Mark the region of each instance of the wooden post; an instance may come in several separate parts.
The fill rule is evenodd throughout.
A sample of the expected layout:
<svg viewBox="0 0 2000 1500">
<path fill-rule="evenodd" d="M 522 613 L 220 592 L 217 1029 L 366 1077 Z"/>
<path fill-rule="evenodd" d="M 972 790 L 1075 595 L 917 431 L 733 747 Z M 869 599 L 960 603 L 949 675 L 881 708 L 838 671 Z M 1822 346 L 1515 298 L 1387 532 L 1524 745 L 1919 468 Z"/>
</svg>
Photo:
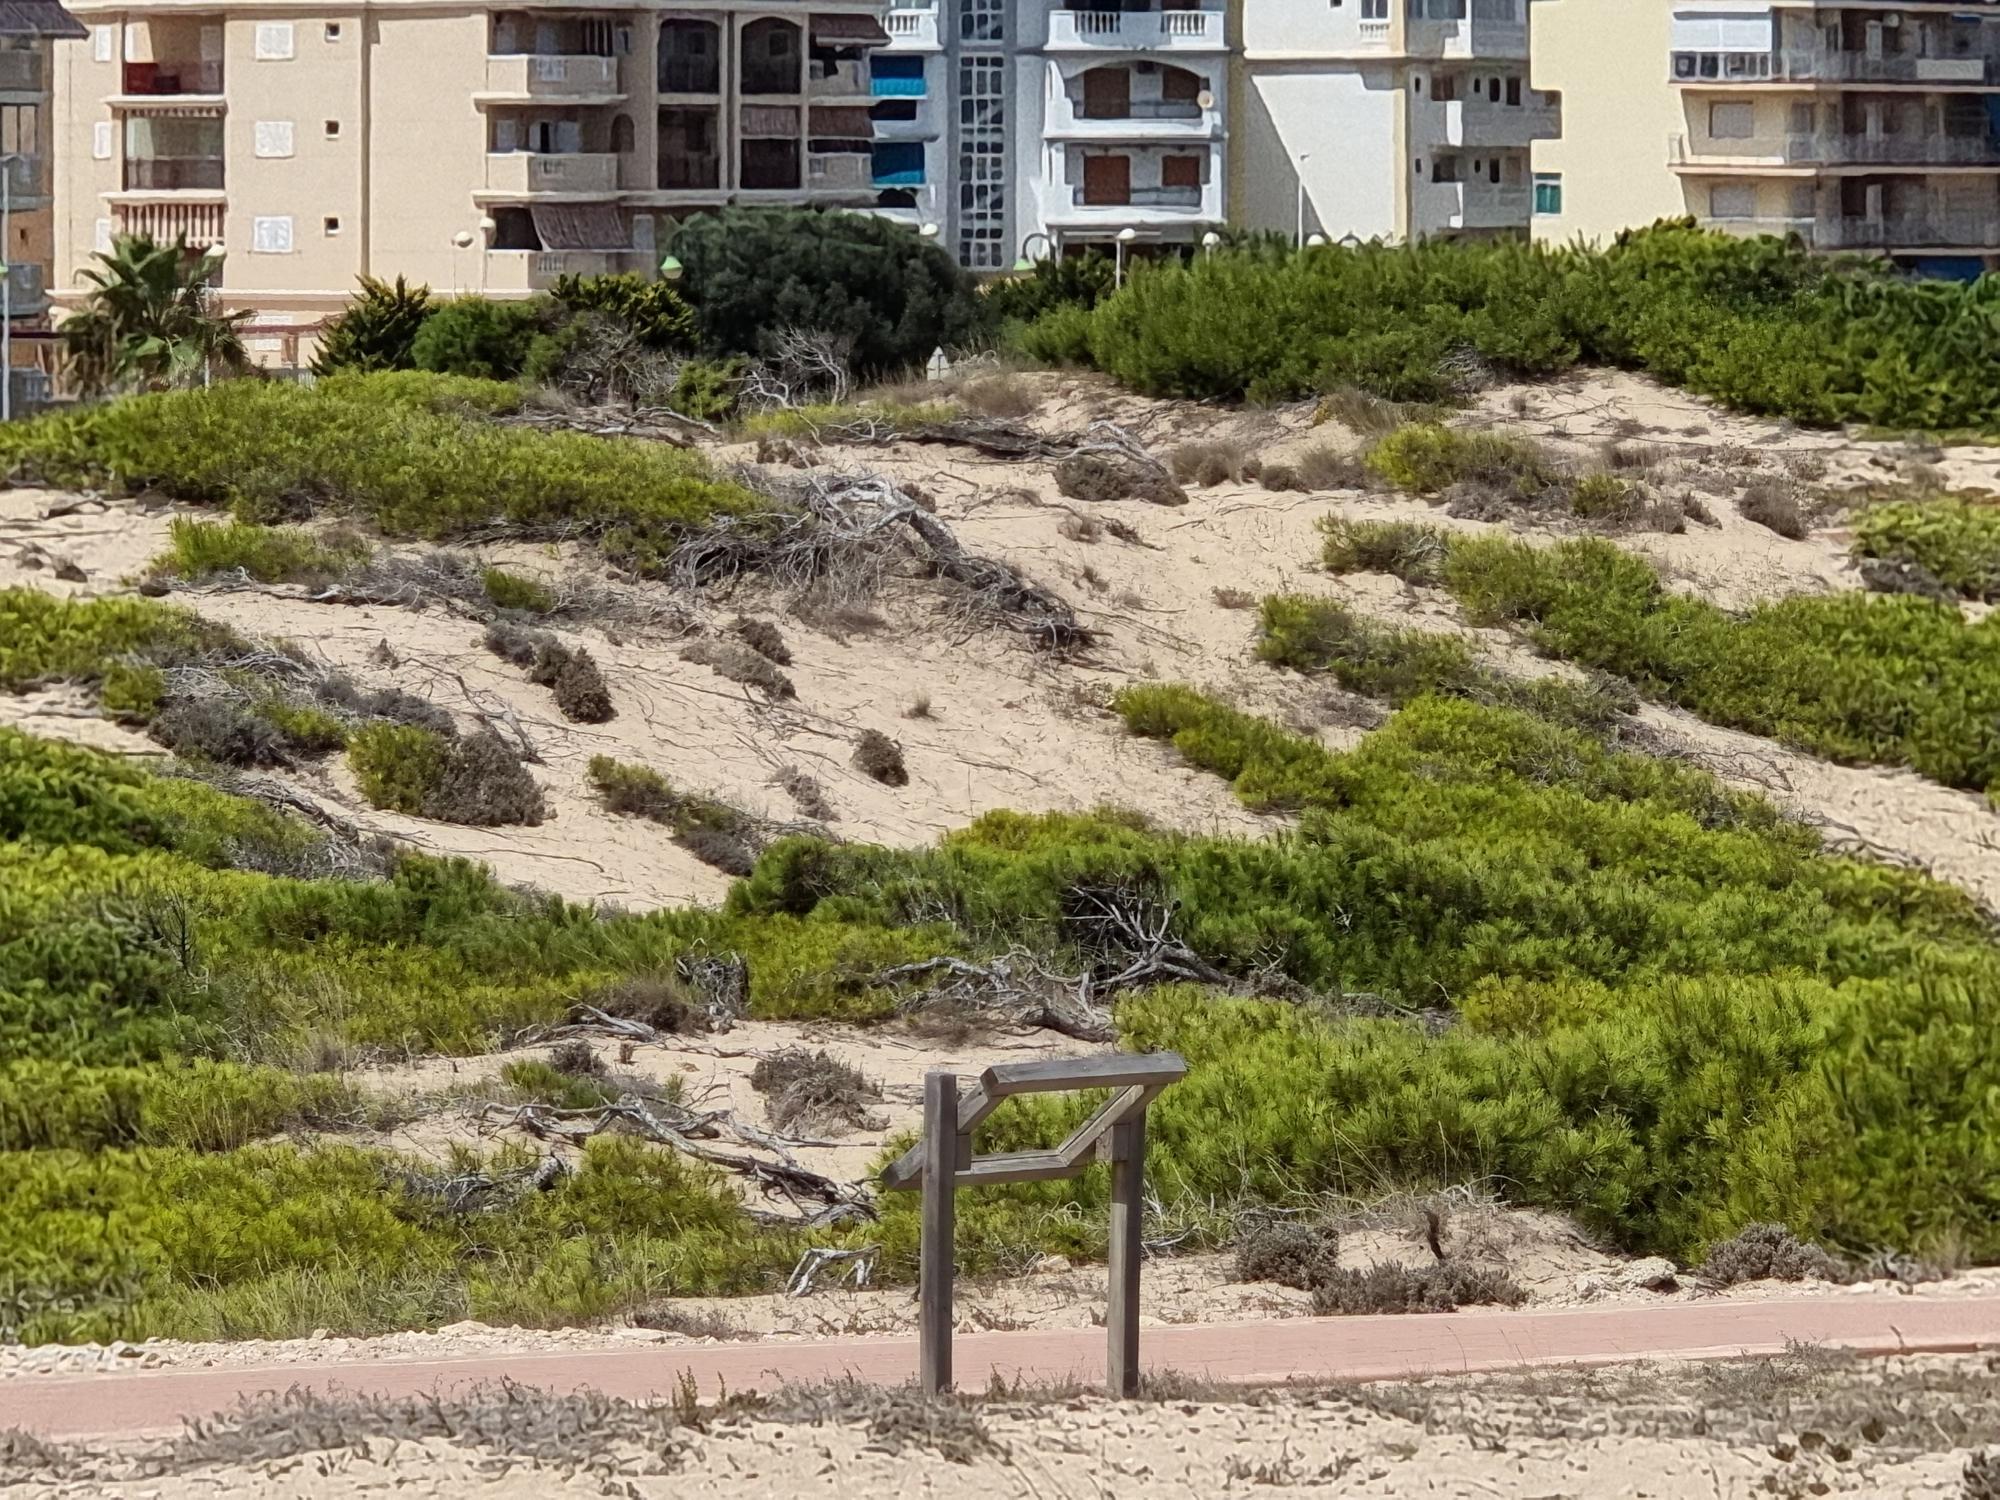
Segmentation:
<svg viewBox="0 0 2000 1500">
<path fill-rule="evenodd" d="M 1145 1140 L 1145 1112 L 1143 1108 L 1112 1128 L 1109 1140 L 1112 1176 L 1107 1318 L 1107 1385 L 1114 1398 L 1134 1398 L 1139 1386 L 1141 1235 L 1144 1194 Z"/>
<path fill-rule="evenodd" d="M 953 1288 L 955 1237 L 955 1192 L 959 1158 L 958 1081 L 955 1074 L 935 1070 L 925 1075 L 923 1142 L 924 1163 L 921 1206 L 919 1335 L 921 1384 L 925 1394 L 936 1395 L 952 1387 Z"/>
</svg>

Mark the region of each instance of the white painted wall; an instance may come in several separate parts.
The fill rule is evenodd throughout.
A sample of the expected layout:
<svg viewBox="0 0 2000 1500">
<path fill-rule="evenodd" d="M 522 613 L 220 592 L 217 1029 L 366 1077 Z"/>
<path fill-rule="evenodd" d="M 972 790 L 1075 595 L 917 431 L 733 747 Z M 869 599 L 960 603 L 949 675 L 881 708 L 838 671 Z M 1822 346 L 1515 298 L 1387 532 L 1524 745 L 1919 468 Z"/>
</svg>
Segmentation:
<svg viewBox="0 0 2000 1500">
<path fill-rule="evenodd" d="M 1336 238 L 1352 233 L 1362 239 L 1399 237 L 1397 182 L 1408 170 L 1397 145 L 1397 120 L 1403 109 L 1403 94 L 1389 65 L 1264 67 L 1250 63 L 1231 146 L 1238 189 L 1232 215 L 1250 227 L 1294 230 L 1300 154 L 1309 154 L 1302 171 L 1307 195 L 1307 230 Z"/>
<path fill-rule="evenodd" d="M 1374 52 L 1388 53 L 1388 16 L 1372 22 L 1362 20 L 1363 0 L 1341 0 L 1337 7 L 1326 0 L 1261 0 L 1241 7 L 1241 47 L 1254 63 L 1259 55 L 1342 56 Z M 1404 0 L 1391 0 L 1390 10 L 1400 9 Z"/>
</svg>

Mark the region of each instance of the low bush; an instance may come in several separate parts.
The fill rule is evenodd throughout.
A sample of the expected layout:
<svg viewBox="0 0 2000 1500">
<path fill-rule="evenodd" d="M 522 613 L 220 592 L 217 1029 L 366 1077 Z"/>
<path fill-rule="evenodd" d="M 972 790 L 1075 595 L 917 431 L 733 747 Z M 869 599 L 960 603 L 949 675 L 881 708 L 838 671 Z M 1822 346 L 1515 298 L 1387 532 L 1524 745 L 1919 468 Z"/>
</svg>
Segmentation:
<svg viewBox="0 0 2000 1500">
<path fill-rule="evenodd" d="M 771 660 L 743 640 L 704 638 L 689 643 L 680 653 L 682 660 L 706 666 L 728 680 L 760 690 L 772 698 L 782 700 L 796 697 L 796 689 L 790 678 L 778 670 Z"/>
<path fill-rule="evenodd" d="M 981 288 L 981 308 L 990 326 L 997 328 L 1010 323 L 1028 325 L 1060 309 L 1089 310 L 1114 291 L 1115 267 L 1112 259 L 1097 251 L 1079 255 L 1050 257 L 1036 263 L 1028 273 L 992 279 Z"/>
<path fill-rule="evenodd" d="M 879 730 L 865 729 L 857 740 L 853 760 L 856 767 L 876 781 L 892 787 L 906 786 L 910 780 L 901 745 Z"/>
<path fill-rule="evenodd" d="M 1811 528 L 1796 491 L 1788 481 L 1770 478 L 1752 480 L 1737 500 L 1737 509 L 1745 518 L 1785 538 L 1795 540 L 1803 539 Z"/>
<path fill-rule="evenodd" d="M 1710 1247 L 1699 1267 L 1705 1276 L 1728 1286 L 1755 1280 L 1818 1280 L 1844 1283 L 1852 1278 L 1846 1267 L 1820 1247 L 1801 1240 L 1785 1226 L 1773 1223 L 1751 1223 L 1729 1238 Z"/>
<path fill-rule="evenodd" d="M 370 550 L 365 542 L 349 537 L 324 538 L 297 528 L 276 528 L 234 521 L 218 523 L 178 516 L 169 523 L 170 546 L 152 563 L 152 571 L 193 581 L 239 572 L 258 582 L 320 585 L 345 575 L 366 561 Z"/>
<path fill-rule="evenodd" d="M 665 445 L 496 426 L 487 416 L 519 407 L 521 393 L 512 386 L 407 372 L 330 378 L 310 387 L 278 382 L 231 381 L 203 389 L 144 395 L 15 424 L 0 435 L 0 463 L 12 477 L 74 487 L 157 491 L 180 501 L 229 506 L 239 520 L 269 522 L 318 507 L 363 518 L 390 535 L 445 539 L 503 524 L 525 533 L 583 535 L 595 539 L 615 561 L 643 573 L 660 570 L 677 541 L 719 514 L 751 512 L 763 503 L 734 484 L 716 480 L 701 457 Z"/>
<path fill-rule="evenodd" d="M 1953 494 L 1869 503 L 1856 520 L 1854 550 L 1857 557 L 1913 566 L 1962 597 L 1988 602 L 2000 600 L 2000 506 Z"/>
<path fill-rule="evenodd" d="M 1452 1312 L 1462 1305 L 1519 1306 L 1527 1295 L 1503 1270 L 1447 1262 L 1418 1269 L 1391 1263 L 1377 1263 L 1364 1270 L 1338 1270 L 1311 1287 L 1313 1312 L 1319 1315 L 1405 1314 Z"/>
<path fill-rule="evenodd" d="M 1263 465 L 1240 443 L 1230 440 L 1208 440 L 1181 443 L 1168 452 L 1166 463 L 1173 478 L 1180 483 L 1211 487 L 1227 483 L 1240 483 L 1259 477 Z"/>
<path fill-rule="evenodd" d="M 420 331 L 437 306 L 427 286 L 410 287 L 400 275 L 393 284 L 366 275 L 359 279 L 360 292 L 320 332 L 313 364 L 315 374 L 322 377 L 344 372 L 357 373 L 414 368 L 413 346 Z"/>
<path fill-rule="evenodd" d="M 1293 464 L 1287 466 L 1295 477 L 1293 483 L 1284 487 L 1316 492 L 1336 490 L 1367 490 L 1379 487 L 1376 471 L 1359 455 L 1322 442 L 1301 451 Z"/>
<path fill-rule="evenodd" d="M 611 319 L 650 348 L 667 351 L 692 350 L 698 335 L 694 311 L 671 283 L 631 274 L 584 276 L 566 274 L 557 277 L 550 288 L 550 299 L 569 314 L 590 313 Z"/>
<path fill-rule="evenodd" d="M 1268 1282 L 1308 1291 L 1333 1277 L 1338 1269 L 1338 1233 L 1331 1228 L 1299 1220 L 1276 1220 L 1260 1224 L 1240 1237 L 1235 1254 L 1235 1279 L 1246 1282 Z"/>
<path fill-rule="evenodd" d="M 1520 502 L 1533 502 L 1562 482 L 1563 472 L 1551 456 L 1538 444 L 1529 439 L 1496 432 L 1458 429 L 1432 423 L 1405 425 L 1376 440 L 1363 457 L 1369 468 L 1396 487 L 1414 495 L 1435 496 L 1458 484 L 1487 485 Z"/>
<path fill-rule="evenodd" d="M 481 586 L 486 597 L 496 608 L 535 614 L 547 614 L 554 609 L 556 601 L 552 589 L 540 582 L 490 565 L 481 573 Z"/>
<path fill-rule="evenodd" d="M 579 647 L 566 650 L 551 686 L 558 709 L 570 722 L 594 724 L 607 722 L 615 716 L 615 708 L 608 687 L 594 659 L 587 650 Z"/>
<path fill-rule="evenodd" d="M 1444 577 L 1474 623 L 1522 623 L 1542 648 L 1580 664 L 1626 677 L 1643 694 L 1677 704 L 1715 723 L 1756 733 L 1841 762 L 1909 765 L 1942 784 L 1976 790 L 2000 789 L 2000 623 L 1964 621 L 1957 609 L 1920 598 L 1847 593 L 1786 599 L 1735 617 L 1704 601 L 1669 592 L 1648 563 L 1600 540 L 1577 540 L 1543 549 L 1490 537 L 1454 543 Z"/>
<path fill-rule="evenodd" d="M 551 332 L 556 322 L 546 300 L 501 301 L 478 297 L 463 297 L 440 304 L 425 318 L 410 347 L 411 361 L 418 370 L 481 380 L 511 380 L 521 375 L 528 363 L 536 340 Z"/>
<path fill-rule="evenodd" d="M 1437 528 L 1419 523 L 1388 521 L 1354 521 L 1332 516 L 1322 518 L 1317 525 L 1325 537 L 1321 561 L 1328 571 L 1338 575 L 1359 572 L 1385 572 L 1412 584 L 1427 585 L 1439 582 L 1450 537 Z"/>
<path fill-rule="evenodd" d="M 1093 362 L 1091 339 L 1094 323 L 1089 308 L 1074 304 L 1057 306 L 1042 314 L 1019 333 L 1017 343 L 1022 354 L 1040 364 L 1057 368 L 1085 366 Z"/>
<path fill-rule="evenodd" d="M 754 820 L 740 810 L 718 800 L 693 793 L 676 791 L 661 775 L 647 767 L 620 762 L 610 757 L 596 756 L 590 762 L 587 775 L 609 811 L 646 818 L 671 830 L 676 843 L 712 866 L 736 877 L 750 874 L 761 839 Z"/>
<path fill-rule="evenodd" d="M 348 758 L 364 797 L 375 807 L 439 821 L 478 826 L 540 823 L 547 812 L 542 794 L 516 753 L 488 729 L 463 738 L 423 727 L 376 722 L 367 724 L 349 737 Z"/>
<path fill-rule="evenodd" d="M 285 732 L 275 721 L 238 699 L 223 697 L 181 699 L 165 705 L 148 723 L 148 736 L 178 755 L 195 760 L 246 768 L 285 766 L 292 762 L 292 747 Z"/>
<path fill-rule="evenodd" d="M 1425 693 L 1467 694 L 1480 672 L 1474 647 L 1460 636 L 1442 632 L 1384 627 L 1369 622 L 1334 600 L 1272 595 L 1263 601 L 1258 656 L 1265 661 L 1307 672 L 1330 672 L 1347 689 L 1399 705 Z"/>
<path fill-rule="evenodd" d="M 774 622 L 738 615 L 729 627 L 732 634 L 768 660 L 779 666 L 789 665 L 793 658 L 779 628 Z"/>
<path fill-rule="evenodd" d="M 858 1070 L 822 1050 L 815 1052 L 800 1048 L 787 1048 L 760 1059 L 752 1069 L 751 1086 L 768 1097 L 767 1108 L 772 1127 L 789 1134 L 811 1136 L 882 1127 L 870 1107 L 881 1102 L 881 1086 L 869 1082 Z"/>
</svg>

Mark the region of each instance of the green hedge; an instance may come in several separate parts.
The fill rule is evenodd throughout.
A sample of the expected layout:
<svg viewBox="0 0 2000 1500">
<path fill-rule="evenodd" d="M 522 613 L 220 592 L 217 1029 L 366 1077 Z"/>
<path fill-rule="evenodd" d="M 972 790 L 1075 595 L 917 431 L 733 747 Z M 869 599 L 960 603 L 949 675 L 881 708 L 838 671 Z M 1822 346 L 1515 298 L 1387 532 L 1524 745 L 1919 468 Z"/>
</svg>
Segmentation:
<svg viewBox="0 0 2000 1500">
<path fill-rule="evenodd" d="M 1938 495 L 1915 499 L 1885 501 L 1867 506 L 1855 522 L 1854 552 L 1858 557 L 1913 562 L 1926 570 L 1948 588 L 1969 599 L 1990 602 L 2000 598 L 2000 505 L 1953 495 Z"/>
<path fill-rule="evenodd" d="M 2000 280 L 1910 283 L 1882 267 L 1826 260 L 1795 246 L 1696 231 L 1685 220 L 1625 234 L 1604 251 L 1511 243 L 1317 248 L 1293 255 L 1219 252 L 1190 260 L 1140 264 L 1119 290 L 1089 311 L 1070 303 L 1047 315 L 1053 327 L 1030 330 L 1025 347 L 1072 360 L 1085 354 L 1118 379 L 1154 395 L 1282 399 L 1354 385 L 1396 400 L 1445 400 L 1461 394 L 1490 371 L 1502 377 L 1542 378 L 1585 362 L 1637 368 L 1737 408 L 1821 425 L 1852 420 L 1930 430 L 2000 426 L 2000 390 L 1987 374 L 2000 362 Z"/>
</svg>

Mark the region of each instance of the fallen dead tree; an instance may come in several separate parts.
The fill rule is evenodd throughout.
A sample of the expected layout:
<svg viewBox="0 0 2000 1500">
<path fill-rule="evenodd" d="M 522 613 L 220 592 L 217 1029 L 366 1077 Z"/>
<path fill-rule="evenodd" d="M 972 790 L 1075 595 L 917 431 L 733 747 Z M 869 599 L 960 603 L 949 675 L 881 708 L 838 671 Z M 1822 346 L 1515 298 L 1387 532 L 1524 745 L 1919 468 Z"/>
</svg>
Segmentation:
<svg viewBox="0 0 2000 1500">
<path fill-rule="evenodd" d="M 725 516 L 681 545 L 672 559 L 673 580 L 691 589 L 754 575 L 779 585 L 797 603 L 807 597 L 856 607 L 879 595 L 894 564 L 945 579 L 963 591 L 964 613 L 1021 631 L 1043 648 L 1065 656 L 1088 647 L 1096 638 L 1065 599 L 1028 580 L 1013 566 L 969 553 L 940 519 L 883 475 L 812 472 L 776 486 L 782 509 L 774 515 Z"/>
<path fill-rule="evenodd" d="M 744 1123 L 728 1110 L 697 1111 L 670 1101 L 627 1093 L 611 1104 L 585 1109 L 562 1109 L 536 1103 L 512 1106 L 488 1102 L 480 1112 L 481 1119 L 522 1130 L 537 1138 L 577 1145 L 606 1132 L 632 1134 L 673 1149 L 693 1159 L 740 1175 L 757 1185 L 767 1198 L 782 1198 L 793 1210 L 786 1214 L 747 1209 L 757 1221 L 784 1226 L 827 1226 L 874 1220 L 877 1213 L 864 1191 L 803 1167 L 793 1154 L 793 1147 L 823 1143 L 790 1140 Z M 709 1144 L 725 1135 L 770 1154 L 770 1159 Z"/>
</svg>

